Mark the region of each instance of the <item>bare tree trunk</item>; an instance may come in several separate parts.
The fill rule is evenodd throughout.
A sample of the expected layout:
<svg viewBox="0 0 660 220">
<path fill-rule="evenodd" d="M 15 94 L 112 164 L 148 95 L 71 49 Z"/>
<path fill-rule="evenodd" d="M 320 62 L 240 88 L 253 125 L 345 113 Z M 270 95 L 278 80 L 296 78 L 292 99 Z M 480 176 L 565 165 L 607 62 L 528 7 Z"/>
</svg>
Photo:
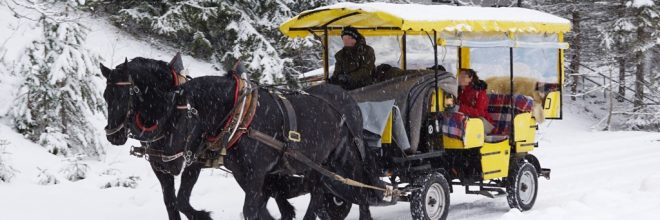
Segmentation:
<svg viewBox="0 0 660 220">
<path fill-rule="evenodd" d="M 572 47 L 573 54 L 571 58 L 571 62 L 569 68 L 571 75 L 573 75 L 573 85 L 572 83 L 571 88 L 572 96 L 577 94 L 578 83 L 581 77 L 576 74 L 579 74 L 580 61 L 581 45 L 580 21 L 580 13 L 576 10 L 572 12 L 573 33 L 574 33 L 573 43 L 572 41 L 573 49 Z M 571 98 L 574 102 L 577 98 L 573 96 Z"/>
<path fill-rule="evenodd" d="M 626 89 L 624 88 L 626 87 L 625 82 L 626 61 L 625 59 L 621 57 L 622 58 L 618 58 L 619 68 L 619 83 L 618 94 L 619 94 L 617 98 L 618 102 L 622 102 L 624 101 L 625 93 Z"/>
<path fill-rule="evenodd" d="M 646 51 L 642 50 L 638 50 L 640 51 L 636 51 L 635 58 L 636 65 L 635 80 L 635 94 L 634 105 L 636 111 L 641 108 L 643 104 L 644 94 L 644 81 L 646 69 Z M 637 28 L 637 36 L 639 42 L 648 42 L 651 37 L 647 32 L 644 27 Z"/>
<path fill-rule="evenodd" d="M 608 132 L 611 128 L 611 122 L 613 111 L 613 101 L 614 103 L 613 96 L 613 82 L 612 69 L 610 69 L 609 72 L 609 89 L 608 87 L 609 93 L 609 109 L 607 119 L 607 124 L 605 130 L 608 130 Z"/>
<path fill-rule="evenodd" d="M 635 74 L 635 94 L 634 105 L 635 109 L 639 109 L 643 104 L 644 92 L 644 86 L 643 81 L 644 83 L 645 61 L 645 52 L 641 51 L 638 51 L 636 55 L 637 64 L 637 68 Z"/>
</svg>

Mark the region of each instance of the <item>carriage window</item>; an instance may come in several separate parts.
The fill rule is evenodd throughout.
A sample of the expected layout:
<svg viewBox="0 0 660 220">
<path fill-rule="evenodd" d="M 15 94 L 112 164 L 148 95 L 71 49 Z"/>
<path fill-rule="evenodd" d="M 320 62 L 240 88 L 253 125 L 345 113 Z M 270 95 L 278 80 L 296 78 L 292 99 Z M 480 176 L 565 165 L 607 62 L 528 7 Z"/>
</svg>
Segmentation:
<svg viewBox="0 0 660 220">
<path fill-rule="evenodd" d="M 530 77 L 546 83 L 555 83 L 559 82 L 558 65 L 558 49 L 548 48 L 514 48 L 513 55 L 514 53 L 514 73 L 518 76 Z"/>
<path fill-rule="evenodd" d="M 470 48 L 470 68 L 474 69 L 478 74 L 481 79 L 487 79 L 491 77 L 500 76 L 510 76 L 510 69 L 509 48 L 503 47 L 496 47 L 494 48 Z"/>
<path fill-rule="evenodd" d="M 529 77 L 544 82 L 555 83 L 559 81 L 558 76 L 558 50 L 545 48 L 513 48 L 514 76 L 519 77 Z M 479 74 L 480 78 L 485 79 L 496 76 L 510 76 L 510 69 L 509 48 L 502 47 L 500 48 L 474 48 L 470 49 L 470 58 L 471 68 L 475 69 Z"/>
<path fill-rule="evenodd" d="M 392 66 L 401 68 L 402 50 L 401 36 L 392 36 L 376 37 L 366 36 L 366 43 L 373 48 L 375 53 L 376 59 L 375 65 L 388 64 Z M 427 36 L 408 35 L 407 40 L 407 68 L 411 70 L 416 69 L 425 69 L 434 66 L 434 53 L 432 44 Z M 438 46 L 438 62 L 445 67 L 448 71 L 452 72 L 456 70 L 458 61 L 457 54 L 457 47 L 448 47 Z M 344 47 L 340 36 L 333 36 L 329 38 L 329 55 L 330 75 L 332 75 L 334 65 L 336 61 L 334 55 Z"/>
<path fill-rule="evenodd" d="M 371 46 L 374 50 L 375 55 L 376 59 L 375 64 L 377 66 L 381 64 L 388 64 L 394 67 L 399 67 L 400 65 L 401 54 L 400 43 L 400 36 L 396 36 L 376 37 L 365 36 L 367 45 Z M 342 40 L 340 36 L 330 36 L 329 39 L 329 54 L 330 76 L 332 75 L 334 69 L 335 59 L 334 55 L 343 48 L 343 44 Z"/>
<path fill-rule="evenodd" d="M 407 40 L 407 65 L 408 69 L 425 69 L 431 67 L 435 64 L 433 46 L 431 41 L 427 35 L 410 35 Z M 457 69 L 458 60 L 457 55 L 457 47 L 444 46 L 438 46 L 438 63 L 444 66 L 446 70 L 452 72 Z"/>
</svg>

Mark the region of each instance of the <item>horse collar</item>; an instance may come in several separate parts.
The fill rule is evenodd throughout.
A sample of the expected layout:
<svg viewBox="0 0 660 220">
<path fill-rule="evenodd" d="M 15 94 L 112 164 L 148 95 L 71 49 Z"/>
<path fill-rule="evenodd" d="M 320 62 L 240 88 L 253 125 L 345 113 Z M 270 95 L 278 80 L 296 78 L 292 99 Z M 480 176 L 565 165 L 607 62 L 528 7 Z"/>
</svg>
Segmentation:
<svg viewBox="0 0 660 220">
<path fill-rule="evenodd" d="M 256 112 L 258 97 L 258 90 L 256 85 L 248 80 L 242 79 L 235 75 L 232 75 L 236 83 L 234 94 L 234 105 L 227 116 L 222 129 L 217 136 L 209 136 L 206 138 L 209 144 L 209 148 L 214 151 L 220 150 L 221 148 L 229 149 L 233 147 L 247 131 L 253 119 Z"/>
</svg>

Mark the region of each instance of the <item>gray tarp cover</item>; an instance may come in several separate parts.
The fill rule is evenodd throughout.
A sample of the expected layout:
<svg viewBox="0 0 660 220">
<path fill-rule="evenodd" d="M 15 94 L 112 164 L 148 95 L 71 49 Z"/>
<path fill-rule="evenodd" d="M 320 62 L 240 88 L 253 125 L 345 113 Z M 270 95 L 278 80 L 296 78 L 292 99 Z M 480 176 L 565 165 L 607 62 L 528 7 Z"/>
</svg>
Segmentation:
<svg viewBox="0 0 660 220">
<path fill-rule="evenodd" d="M 390 100 L 379 102 L 364 102 L 358 103 L 363 117 L 363 129 L 379 136 L 382 134 L 385 128 L 388 117 L 391 111 L 394 111 L 393 116 L 393 123 L 392 132 L 393 138 L 400 148 L 404 150 L 410 148 L 410 143 L 406 134 L 404 122 L 398 107 L 394 107 L 395 100 Z M 380 147 L 380 141 L 378 138 L 372 145 Z"/>
<path fill-rule="evenodd" d="M 380 102 L 394 100 L 394 105 L 398 106 L 401 113 L 401 117 L 404 121 L 410 145 L 415 151 L 420 141 L 420 135 L 424 112 L 428 108 L 430 104 L 428 100 L 433 91 L 435 79 L 436 78 L 433 70 L 415 70 L 411 71 L 406 71 L 406 75 L 350 91 L 350 95 L 359 103 L 368 102 Z M 437 77 L 438 79 L 438 87 L 444 91 L 457 97 L 457 89 L 458 91 L 457 81 L 454 75 L 448 72 L 439 72 Z M 363 116 L 366 120 L 370 116 Z"/>
</svg>

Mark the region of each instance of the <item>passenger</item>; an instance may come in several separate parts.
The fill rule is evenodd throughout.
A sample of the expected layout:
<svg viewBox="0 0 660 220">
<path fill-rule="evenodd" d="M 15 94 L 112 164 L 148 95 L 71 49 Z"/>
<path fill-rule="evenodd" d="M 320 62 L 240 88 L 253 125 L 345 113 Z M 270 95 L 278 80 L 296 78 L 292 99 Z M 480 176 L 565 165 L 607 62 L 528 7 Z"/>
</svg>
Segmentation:
<svg viewBox="0 0 660 220">
<path fill-rule="evenodd" d="M 367 45 L 363 36 L 354 27 L 345 27 L 341 34 L 344 46 L 342 49 L 335 54 L 335 59 L 336 61 L 333 76 L 329 79 L 329 83 L 340 85 L 342 87 L 347 90 L 351 90 L 371 84 L 373 80 L 372 77 L 372 73 L 375 69 L 375 54 L 373 48 Z"/>
<path fill-rule="evenodd" d="M 472 69 L 461 69 L 459 73 L 459 98 L 458 96 L 459 111 L 472 118 L 481 118 L 484 123 L 484 127 L 486 134 L 490 133 L 493 128 L 494 121 L 487 111 L 488 105 L 488 97 L 486 91 L 487 85 L 484 81 L 479 79 L 476 72 Z"/>
</svg>

